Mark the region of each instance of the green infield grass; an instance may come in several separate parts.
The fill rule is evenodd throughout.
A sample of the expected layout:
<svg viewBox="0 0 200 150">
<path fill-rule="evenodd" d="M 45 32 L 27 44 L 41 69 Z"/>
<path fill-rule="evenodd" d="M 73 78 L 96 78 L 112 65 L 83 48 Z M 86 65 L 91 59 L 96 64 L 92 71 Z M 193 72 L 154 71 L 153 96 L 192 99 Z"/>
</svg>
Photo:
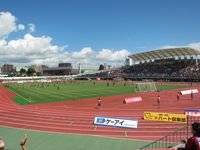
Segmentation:
<svg viewBox="0 0 200 150">
<path fill-rule="evenodd" d="M 126 94 L 131 94 L 136 92 L 134 84 L 125 84 L 125 85 L 121 83 L 110 83 L 107 85 L 109 83 L 104 82 L 93 82 L 78 81 L 76 82 L 70 82 L 62 83 L 64 82 L 56 83 L 30 83 L 16 84 L 12 84 L 4 85 L 5 87 L 17 95 L 17 97 L 12 99 L 15 101 L 20 104 L 33 104 L 40 103 L 53 102 L 67 100 L 77 100 L 85 98 L 93 98 L 100 97 L 117 95 Z M 161 91 L 166 90 L 181 88 L 185 88 L 187 86 L 177 85 L 171 85 L 165 84 L 167 85 L 156 85 L 157 89 Z"/>
</svg>

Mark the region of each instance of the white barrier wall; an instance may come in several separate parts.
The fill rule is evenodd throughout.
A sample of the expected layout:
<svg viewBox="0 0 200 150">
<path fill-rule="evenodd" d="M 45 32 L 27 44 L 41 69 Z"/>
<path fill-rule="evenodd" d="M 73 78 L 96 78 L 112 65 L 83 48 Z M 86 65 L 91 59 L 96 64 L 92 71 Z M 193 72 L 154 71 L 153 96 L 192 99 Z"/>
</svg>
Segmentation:
<svg viewBox="0 0 200 150">
<path fill-rule="evenodd" d="M 193 93 L 198 93 L 198 90 L 196 89 L 191 89 L 193 90 L 189 90 L 181 91 L 180 93 L 181 95 L 185 95 Z"/>
</svg>

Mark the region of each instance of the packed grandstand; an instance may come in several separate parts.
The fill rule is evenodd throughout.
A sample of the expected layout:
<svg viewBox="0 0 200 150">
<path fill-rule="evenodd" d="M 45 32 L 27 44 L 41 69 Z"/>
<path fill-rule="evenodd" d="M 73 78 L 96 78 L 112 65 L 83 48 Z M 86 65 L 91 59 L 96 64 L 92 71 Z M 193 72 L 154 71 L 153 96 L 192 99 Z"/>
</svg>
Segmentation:
<svg viewBox="0 0 200 150">
<path fill-rule="evenodd" d="M 199 64 L 200 58 L 200 51 L 192 49 L 193 48 L 172 48 L 168 49 L 164 49 L 151 51 L 135 54 L 129 56 L 129 58 L 132 63 L 128 65 L 123 66 L 119 68 L 106 71 L 102 73 L 96 74 L 96 76 L 100 76 L 103 79 L 114 79 L 118 77 L 120 77 L 126 80 L 134 80 L 149 79 L 160 80 L 183 81 L 199 81 L 200 79 L 200 62 Z M 84 75 L 91 78 L 95 78 L 95 75 Z"/>
</svg>

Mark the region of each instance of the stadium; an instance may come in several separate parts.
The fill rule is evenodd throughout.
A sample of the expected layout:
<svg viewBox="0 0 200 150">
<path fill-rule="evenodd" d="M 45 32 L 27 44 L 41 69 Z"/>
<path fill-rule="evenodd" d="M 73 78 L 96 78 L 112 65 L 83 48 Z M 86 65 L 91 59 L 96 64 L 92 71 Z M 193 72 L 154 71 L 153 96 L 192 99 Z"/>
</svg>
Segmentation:
<svg viewBox="0 0 200 150">
<path fill-rule="evenodd" d="M 73 76 L 68 75 L 62 76 L 22 77 L 15 78 L 7 77 L 1 77 L 0 92 L 0 133 L 6 139 L 14 139 L 9 141 L 7 149 L 13 150 L 19 148 L 16 142 L 18 137 L 27 132 L 29 137 L 27 147 L 32 150 L 55 149 L 91 150 L 110 149 L 122 149 L 126 150 L 143 149 L 168 149 L 173 147 L 182 146 L 181 140 L 189 138 L 192 135 L 190 127 L 192 123 L 199 122 L 200 110 L 199 111 L 200 99 L 199 93 L 200 87 L 199 81 L 200 79 L 199 61 L 200 51 L 189 48 L 172 48 L 150 51 L 129 55 L 129 64 L 115 69 L 110 69 L 88 74 L 84 73 Z M 102 99 L 100 105 L 96 104 L 98 99 Z"/>
</svg>

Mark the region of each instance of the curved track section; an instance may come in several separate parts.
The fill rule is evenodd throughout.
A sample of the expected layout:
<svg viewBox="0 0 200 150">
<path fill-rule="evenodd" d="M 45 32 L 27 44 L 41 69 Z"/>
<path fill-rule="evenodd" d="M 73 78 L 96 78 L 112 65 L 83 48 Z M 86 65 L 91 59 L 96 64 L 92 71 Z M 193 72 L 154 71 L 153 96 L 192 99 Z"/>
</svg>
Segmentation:
<svg viewBox="0 0 200 150">
<path fill-rule="evenodd" d="M 102 108 L 97 110 L 96 105 L 96 99 L 85 99 L 74 101 L 67 101 L 51 103 L 28 105 L 23 106 L 17 104 L 11 100 L 13 98 L 17 96 L 0 85 L 0 126 L 6 126 L 10 127 L 27 129 L 36 130 L 40 130 L 52 132 L 70 133 L 77 134 L 85 134 L 101 136 L 108 136 L 118 138 L 124 138 L 140 140 L 155 140 L 159 138 L 172 132 L 179 127 L 183 126 L 183 124 L 172 123 L 166 122 L 160 122 L 143 120 L 143 111 L 149 111 L 171 113 L 183 113 L 184 109 L 191 108 L 199 108 L 200 103 L 199 98 L 200 100 L 200 95 L 195 95 L 193 100 L 190 100 L 190 96 L 186 96 L 182 97 L 180 101 L 176 101 L 176 95 L 178 90 L 166 91 L 160 92 L 161 100 L 161 107 L 156 106 L 156 99 L 157 93 L 147 93 L 106 97 L 102 98 Z M 117 128 L 101 126 L 94 126 L 93 121 L 95 116 L 103 116 L 138 119 L 138 129 L 133 129 Z M 125 97 L 137 96 L 140 95 L 144 101 L 130 104 L 123 104 L 122 102 Z"/>
</svg>

